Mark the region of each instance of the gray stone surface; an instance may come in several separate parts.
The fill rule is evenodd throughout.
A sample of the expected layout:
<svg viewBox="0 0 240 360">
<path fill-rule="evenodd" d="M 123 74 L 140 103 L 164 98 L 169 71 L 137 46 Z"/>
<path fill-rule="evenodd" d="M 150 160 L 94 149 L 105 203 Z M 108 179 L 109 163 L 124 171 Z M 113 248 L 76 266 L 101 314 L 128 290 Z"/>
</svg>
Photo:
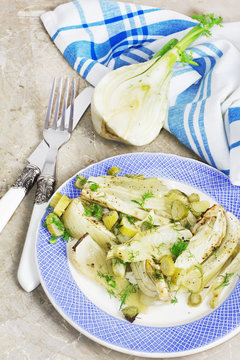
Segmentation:
<svg viewBox="0 0 240 360">
<path fill-rule="evenodd" d="M 39 19 L 40 14 L 64 2 L 63 0 L 9 0 L 1 3 L 0 24 L 0 107 L 1 111 L 0 124 L 0 195 L 3 195 L 23 169 L 26 159 L 42 138 L 42 128 L 53 76 L 66 76 L 75 77 L 78 81 L 79 90 L 84 88 L 86 84 L 67 63 L 55 47 L 46 33 Z M 69 359 L 94 360 L 134 360 L 136 357 L 119 353 L 99 345 L 80 334 L 62 318 L 50 303 L 41 286 L 31 293 L 25 293 L 18 284 L 16 274 L 32 210 L 34 193 L 34 188 L 26 197 L 0 236 L 0 360 L 8 360 L 65 360 Z M 88 110 L 70 140 L 59 152 L 57 171 L 57 186 L 61 184 L 76 172 L 89 164 L 117 154 L 140 151 L 172 153 L 197 159 L 197 156 L 187 149 L 166 131 L 162 131 L 156 140 L 150 145 L 138 148 L 115 143 L 103 139 L 95 134 L 92 126 L 90 110 Z M 131 0 L 135 3 L 141 3 L 175 10 L 190 15 L 195 12 L 215 12 L 215 14 L 224 16 L 225 21 L 240 21 L 240 4 L 238 0 L 186 0 L 182 1 L 170 0 Z M 196 360 L 235 360 L 239 359 L 240 345 L 240 334 L 225 343 L 205 352 L 185 358 Z"/>
</svg>

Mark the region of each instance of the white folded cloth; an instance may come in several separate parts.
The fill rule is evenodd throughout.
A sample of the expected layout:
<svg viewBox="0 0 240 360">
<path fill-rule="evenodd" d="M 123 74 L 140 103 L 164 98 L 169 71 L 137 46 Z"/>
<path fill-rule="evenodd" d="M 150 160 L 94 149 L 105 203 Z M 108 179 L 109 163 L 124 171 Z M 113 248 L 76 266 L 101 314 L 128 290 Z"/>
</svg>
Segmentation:
<svg viewBox="0 0 240 360">
<path fill-rule="evenodd" d="M 224 24 L 222 28 L 214 26 L 211 38 L 201 37 L 189 48 L 198 66 L 177 64 L 174 68 L 174 75 L 171 82 L 169 98 L 169 112 L 165 127 L 184 144 L 191 149 L 207 162 L 227 174 L 234 185 L 240 186 L 240 35 L 240 22 Z M 197 23 L 190 18 L 176 12 L 128 3 L 96 0 L 77 0 L 59 6 L 53 11 L 47 12 L 41 16 L 42 21 L 51 38 L 67 60 L 77 72 L 93 86 L 110 70 L 126 65 L 147 60 L 167 42 L 172 38 L 182 38 L 188 30 Z"/>
</svg>

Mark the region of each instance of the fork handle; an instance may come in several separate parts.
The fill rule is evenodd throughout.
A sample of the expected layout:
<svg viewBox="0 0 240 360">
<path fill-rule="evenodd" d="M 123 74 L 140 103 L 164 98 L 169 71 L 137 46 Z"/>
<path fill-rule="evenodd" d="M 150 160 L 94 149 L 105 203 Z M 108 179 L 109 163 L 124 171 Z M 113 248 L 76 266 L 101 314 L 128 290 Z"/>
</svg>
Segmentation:
<svg viewBox="0 0 240 360">
<path fill-rule="evenodd" d="M 30 222 L 26 237 L 25 242 L 22 253 L 17 275 L 19 283 L 25 291 L 30 292 L 36 288 L 40 283 L 37 266 L 35 252 L 36 239 L 38 226 L 46 208 L 48 201 L 52 195 L 54 191 L 54 187 L 55 181 L 54 177 L 50 176 L 44 176 L 40 175 L 38 179 L 37 184 L 37 192 L 36 190 L 34 205 Z"/>
<path fill-rule="evenodd" d="M 40 169 L 37 166 L 29 164 L 24 169 L 21 174 L 16 180 L 15 182 L 7 192 L 0 200 L 0 232 L 1 232 L 23 199 L 26 194 L 32 187 L 36 179 L 40 173 Z"/>
</svg>

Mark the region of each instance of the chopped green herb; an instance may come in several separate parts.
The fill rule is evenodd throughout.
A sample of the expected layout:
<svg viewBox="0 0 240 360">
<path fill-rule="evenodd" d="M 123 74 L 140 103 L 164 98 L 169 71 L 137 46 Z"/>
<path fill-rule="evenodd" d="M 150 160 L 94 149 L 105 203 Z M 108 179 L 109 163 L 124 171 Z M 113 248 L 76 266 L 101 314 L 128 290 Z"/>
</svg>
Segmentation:
<svg viewBox="0 0 240 360">
<path fill-rule="evenodd" d="M 134 225 L 134 222 L 135 218 L 131 216 L 126 214 L 127 215 L 125 215 L 129 222 L 129 223 Z"/>
<path fill-rule="evenodd" d="M 124 217 L 127 218 L 128 222 L 133 225 L 135 224 L 135 219 L 134 217 L 127 214 L 124 214 L 120 212 L 118 213 L 119 217 L 119 224 Z M 119 228 L 123 225 L 118 224 L 120 225 L 117 225 L 117 228 Z"/>
<path fill-rule="evenodd" d="M 194 257 L 194 256 L 190 250 L 187 250 L 187 251 L 189 255 L 186 257 L 189 259 Z"/>
<path fill-rule="evenodd" d="M 97 273 L 100 278 L 104 278 L 110 287 L 116 288 L 116 282 L 111 275 L 107 274 L 104 274 L 99 271 Z"/>
<path fill-rule="evenodd" d="M 62 236 L 63 240 L 69 241 L 69 240 L 71 237 L 69 229 L 65 229 L 64 234 Z"/>
<path fill-rule="evenodd" d="M 129 284 L 126 288 L 121 291 L 119 295 L 121 302 L 120 307 L 120 311 L 122 307 L 125 303 L 127 298 L 130 294 L 138 292 L 137 291 L 137 285 L 135 285 L 131 283 L 129 283 Z"/>
<path fill-rule="evenodd" d="M 171 298 L 171 303 L 174 304 L 178 303 L 178 300 L 175 294 L 174 298 Z"/>
<path fill-rule="evenodd" d="M 128 258 L 129 262 L 133 262 L 135 258 L 135 257 L 139 255 L 139 251 L 135 252 L 135 255 L 133 251 L 129 251 L 129 260 Z"/>
<path fill-rule="evenodd" d="M 118 258 L 115 258 L 115 263 L 118 263 L 125 264 L 125 263 L 122 259 Z"/>
<path fill-rule="evenodd" d="M 89 217 L 91 216 L 95 217 L 100 220 L 102 218 L 102 214 L 103 212 L 102 207 L 98 204 L 93 203 L 91 204 L 84 203 L 84 215 Z"/>
<path fill-rule="evenodd" d="M 155 268 L 154 269 L 153 277 L 157 279 L 163 279 L 163 277 L 159 270 Z"/>
<path fill-rule="evenodd" d="M 144 220 L 143 225 L 149 229 L 150 231 L 150 232 L 157 227 L 159 226 L 155 225 L 154 225 L 152 216 L 150 214 L 148 217 L 149 221 L 145 221 Z"/>
<path fill-rule="evenodd" d="M 86 182 L 89 183 L 91 183 L 90 188 L 92 191 L 96 191 L 99 187 L 99 184 L 96 183 L 91 181 Z"/>
<path fill-rule="evenodd" d="M 223 282 L 218 286 L 213 290 L 215 290 L 220 289 L 218 288 L 224 287 L 229 285 L 229 279 L 235 274 L 233 273 L 226 273 L 226 275 L 225 276 L 221 275 L 219 275 L 223 277 Z"/>
<path fill-rule="evenodd" d="M 172 254 L 173 255 L 177 258 L 187 247 L 188 245 L 188 241 L 184 241 L 180 238 L 178 238 L 178 241 L 174 243 L 172 247 L 171 246 L 170 250 Z"/>
<path fill-rule="evenodd" d="M 146 192 L 146 193 L 142 195 L 142 200 L 143 201 L 139 202 L 136 200 L 130 200 L 133 202 L 139 205 L 139 206 L 145 210 L 147 210 L 144 207 L 145 201 L 149 198 L 150 198 L 154 197 L 153 193 L 150 191 Z"/>
<path fill-rule="evenodd" d="M 111 289 L 107 289 L 108 294 L 109 292 L 110 297 L 113 296 L 115 296 L 115 294 L 113 290 Z"/>
<path fill-rule="evenodd" d="M 46 229 L 47 225 L 46 220 L 45 222 L 44 220 L 43 227 L 45 227 Z"/>
<path fill-rule="evenodd" d="M 151 254 L 151 256 L 153 260 L 155 263 L 159 263 L 159 262 L 155 255 L 153 254 Z"/>
<path fill-rule="evenodd" d="M 157 255 L 160 256 L 162 253 L 161 249 L 166 246 L 166 243 L 161 243 L 157 246 L 156 247 L 157 251 Z"/>
<path fill-rule="evenodd" d="M 170 279 L 167 279 L 166 281 L 169 291 L 171 289 L 171 285 L 172 283 Z"/>
<path fill-rule="evenodd" d="M 61 221 L 57 216 L 52 216 L 52 223 L 56 225 L 57 226 L 59 230 L 63 231 L 65 230 L 64 226 Z"/>
<path fill-rule="evenodd" d="M 50 245 L 51 244 L 55 244 L 57 242 L 58 236 L 56 236 L 52 235 L 49 240 Z"/>
</svg>

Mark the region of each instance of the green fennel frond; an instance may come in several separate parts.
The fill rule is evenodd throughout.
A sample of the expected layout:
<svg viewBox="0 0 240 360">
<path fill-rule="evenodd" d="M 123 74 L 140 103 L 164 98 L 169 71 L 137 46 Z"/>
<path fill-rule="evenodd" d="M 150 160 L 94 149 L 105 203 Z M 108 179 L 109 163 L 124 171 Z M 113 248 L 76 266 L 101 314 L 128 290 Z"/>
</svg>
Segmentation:
<svg viewBox="0 0 240 360">
<path fill-rule="evenodd" d="M 202 35 L 211 36 L 211 33 L 209 29 L 211 29 L 214 25 L 223 26 L 222 23 L 223 19 L 222 17 L 218 17 L 216 18 L 213 13 L 209 14 L 205 14 L 207 15 L 202 14 L 202 15 L 195 14 L 191 17 L 194 19 L 199 21 L 203 29 L 204 27 L 204 32 L 203 30 Z"/>
</svg>

